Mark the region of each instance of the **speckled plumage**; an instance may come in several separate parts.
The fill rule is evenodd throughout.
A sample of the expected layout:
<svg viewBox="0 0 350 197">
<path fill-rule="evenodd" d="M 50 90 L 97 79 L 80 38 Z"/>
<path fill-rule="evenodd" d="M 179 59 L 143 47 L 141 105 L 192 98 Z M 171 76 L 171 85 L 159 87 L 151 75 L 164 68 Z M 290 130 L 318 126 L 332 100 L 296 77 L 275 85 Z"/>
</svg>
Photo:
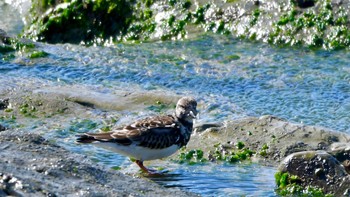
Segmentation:
<svg viewBox="0 0 350 197">
<path fill-rule="evenodd" d="M 150 117 L 140 120 L 126 126 L 107 133 L 86 133 L 78 136 L 77 142 L 82 143 L 91 143 L 135 159 L 140 168 L 144 171 L 151 173 L 151 171 L 143 166 L 143 161 L 163 158 L 169 156 L 174 153 L 179 149 L 187 144 L 190 139 L 193 127 L 193 120 L 197 114 L 197 102 L 192 97 L 183 97 L 178 101 L 174 115 L 169 115 Z"/>
</svg>

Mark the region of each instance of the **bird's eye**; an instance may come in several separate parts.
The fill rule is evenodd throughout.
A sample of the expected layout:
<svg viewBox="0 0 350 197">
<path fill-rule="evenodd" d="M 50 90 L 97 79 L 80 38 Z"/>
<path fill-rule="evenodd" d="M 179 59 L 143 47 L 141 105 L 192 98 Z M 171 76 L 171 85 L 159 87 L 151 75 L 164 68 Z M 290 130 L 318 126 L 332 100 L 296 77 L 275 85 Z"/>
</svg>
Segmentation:
<svg viewBox="0 0 350 197">
<path fill-rule="evenodd" d="M 182 108 L 186 108 L 186 107 L 182 105 L 177 105 Z"/>
</svg>

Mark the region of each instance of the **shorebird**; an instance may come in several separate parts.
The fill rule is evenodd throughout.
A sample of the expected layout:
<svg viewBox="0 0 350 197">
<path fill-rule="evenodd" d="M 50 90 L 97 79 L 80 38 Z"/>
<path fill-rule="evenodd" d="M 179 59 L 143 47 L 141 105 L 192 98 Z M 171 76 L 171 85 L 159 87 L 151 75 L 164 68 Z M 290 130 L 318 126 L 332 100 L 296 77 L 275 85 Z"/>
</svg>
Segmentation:
<svg viewBox="0 0 350 197">
<path fill-rule="evenodd" d="M 197 113 L 197 103 L 195 99 L 191 97 L 182 97 L 177 103 L 174 115 L 168 115 L 149 117 L 137 121 L 121 128 L 115 129 L 111 132 L 97 133 L 86 133 L 78 135 L 77 142 L 80 143 L 93 143 L 93 144 L 112 151 L 129 157 L 140 167 L 143 172 L 150 174 L 161 174 L 154 170 L 146 168 L 143 164 L 144 161 L 165 158 L 175 153 L 179 149 L 184 146 L 189 142 L 193 128 L 193 121 L 196 117 Z"/>
</svg>

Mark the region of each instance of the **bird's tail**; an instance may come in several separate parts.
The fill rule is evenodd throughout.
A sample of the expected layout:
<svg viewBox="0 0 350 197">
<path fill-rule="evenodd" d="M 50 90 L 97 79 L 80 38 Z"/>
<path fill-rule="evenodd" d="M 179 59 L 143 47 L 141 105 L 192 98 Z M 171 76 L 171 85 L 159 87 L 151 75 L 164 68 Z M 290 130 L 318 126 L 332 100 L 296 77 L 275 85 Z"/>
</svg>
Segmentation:
<svg viewBox="0 0 350 197">
<path fill-rule="evenodd" d="M 80 134 L 75 136 L 77 137 L 76 142 L 81 143 L 91 143 L 95 141 L 96 141 L 95 137 L 85 134 Z"/>
</svg>

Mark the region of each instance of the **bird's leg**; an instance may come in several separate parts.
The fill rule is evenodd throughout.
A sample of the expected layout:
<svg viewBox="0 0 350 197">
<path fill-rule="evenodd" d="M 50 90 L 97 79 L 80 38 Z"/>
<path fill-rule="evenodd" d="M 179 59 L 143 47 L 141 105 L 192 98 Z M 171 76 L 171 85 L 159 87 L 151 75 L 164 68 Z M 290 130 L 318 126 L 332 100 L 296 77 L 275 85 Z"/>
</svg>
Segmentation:
<svg viewBox="0 0 350 197">
<path fill-rule="evenodd" d="M 143 165 L 143 161 L 137 160 L 134 162 L 140 167 L 143 172 L 149 172 L 149 169 L 147 168 Z"/>
<path fill-rule="evenodd" d="M 150 169 L 146 168 L 143 164 L 143 161 L 137 160 L 134 162 L 140 167 L 142 171 L 149 174 L 150 175 L 161 175 L 162 173 L 157 171 L 157 170 Z"/>
</svg>

